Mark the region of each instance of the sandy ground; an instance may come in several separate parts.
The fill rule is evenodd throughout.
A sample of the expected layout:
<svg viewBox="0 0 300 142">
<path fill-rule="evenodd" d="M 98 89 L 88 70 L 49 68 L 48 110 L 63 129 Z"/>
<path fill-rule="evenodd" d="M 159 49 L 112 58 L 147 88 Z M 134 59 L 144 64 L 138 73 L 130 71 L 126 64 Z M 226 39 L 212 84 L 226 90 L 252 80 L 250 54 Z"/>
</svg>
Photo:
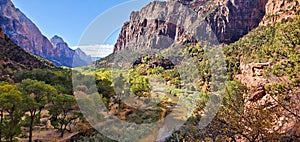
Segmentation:
<svg viewBox="0 0 300 142">
<path fill-rule="evenodd" d="M 78 134 L 78 132 L 68 133 L 70 132 L 65 132 L 65 133 L 64 137 L 60 137 L 59 133 L 55 132 L 57 131 L 53 129 L 48 129 L 50 130 L 35 130 L 33 133 L 33 141 L 36 140 L 44 142 L 64 142 L 71 138 L 73 136 Z M 28 138 L 17 138 L 18 141 L 23 142 L 27 142 L 28 140 Z"/>
</svg>

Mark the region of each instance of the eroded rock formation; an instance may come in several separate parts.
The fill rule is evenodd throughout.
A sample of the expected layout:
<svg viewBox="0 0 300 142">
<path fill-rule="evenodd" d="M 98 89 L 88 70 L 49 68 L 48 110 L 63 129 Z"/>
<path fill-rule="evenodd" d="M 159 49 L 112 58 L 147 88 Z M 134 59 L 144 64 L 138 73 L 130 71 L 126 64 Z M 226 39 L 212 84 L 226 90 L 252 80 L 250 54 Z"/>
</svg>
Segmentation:
<svg viewBox="0 0 300 142">
<path fill-rule="evenodd" d="M 214 1 L 192 0 L 173 1 L 169 0 L 166 2 L 154 1 L 149 4 L 138 12 L 132 12 L 129 22 L 125 23 L 122 29 L 116 44 L 115 45 L 115 52 L 125 49 L 152 48 L 168 48 L 173 42 L 182 44 L 196 42 L 200 40 L 209 40 L 215 43 L 231 43 L 237 40 L 254 28 L 258 26 L 265 14 L 265 7 L 267 0 L 222 0 Z"/>
<path fill-rule="evenodd" d="M 266 14 L 263 19 L 260 25 L 265 25 L 270 24 L 275 22 L 279 22 L 283 20 L 290 20 L 288 19 L 293 18 L 297 15 L 296 14 L 300 12 L 300 8 L 299 3 L 300 5 L 300 0 L 268 0 L 268 2 L 266 5 Z"/>
</svg>

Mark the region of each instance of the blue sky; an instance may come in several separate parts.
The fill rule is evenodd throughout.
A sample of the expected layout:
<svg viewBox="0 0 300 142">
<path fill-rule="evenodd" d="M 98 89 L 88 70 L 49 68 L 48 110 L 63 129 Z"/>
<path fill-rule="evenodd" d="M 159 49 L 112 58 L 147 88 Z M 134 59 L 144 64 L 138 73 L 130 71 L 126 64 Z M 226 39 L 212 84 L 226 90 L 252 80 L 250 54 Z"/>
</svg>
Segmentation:
<svg viewBox="0 0 300 142">
<path fill-rule="evenodd" d="M 102 0 L 57 0 L 12 0 L 15 6 L 18 8 L 29 18 L 36 24 L 44 35 L 50 39 L 52 36 L 57 35 L 63 37 L 66 42 L 71 46 L 77 46 L 79 42 L 83 45 L 110 44 L 114 44 L 116 38 L 118 34 L 118 31 L 125 21 L 129 20 L 129 16 L 131 11 L 139 9 L 144 6 L 152 0 Z M 89 40 L 80 40 L 85 31 L 89 31 L 91 25 L 94 26 L 98 24 L 96 33 L 88 34 Z M 106 23 L 98 23 L 104 21 Z M 104 41 L 104 37 L 106 38 Z M 115 33 L 112 35 L 110 34 Z"/>
</svg>

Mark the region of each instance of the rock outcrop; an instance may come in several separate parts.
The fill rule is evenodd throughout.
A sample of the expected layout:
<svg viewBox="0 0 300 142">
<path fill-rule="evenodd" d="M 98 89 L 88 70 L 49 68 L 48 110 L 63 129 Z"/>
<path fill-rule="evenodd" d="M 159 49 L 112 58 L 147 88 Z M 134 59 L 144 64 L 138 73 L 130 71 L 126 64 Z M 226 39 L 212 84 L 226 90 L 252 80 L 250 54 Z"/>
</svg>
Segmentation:
<svg viewBox="0 0 300 142">
<path fill-rule="evenodd" d="M 254 28 L 258 26 L 265 14 L 265 7 L 268 0 L 221 0 L 215 1 L 193 0 L 189 0 L 173 1 L 169 0 L 166 2 L 156 1 L 152 2 L 137 12 L 132 12 L 129 22 L 125 23 L 122 29 L 114 49 L 115 52 L 125 49 L 150 48 L 168 48 L 173 42 L 182 44 L 196 42 L 200 40 L 208 40 L 219 43 L 231 43 L 236 41 Z"/>
<path fill-rule="evenodd" d="M 265 77 L 264 74 L 264 70 L 268 68 L 272 68 L 272 64 L 271 62 L 267 62 L 265 63 L 251 63 L 247 64 L 241 63 L 240 66 L 241 74 L 235 75 L 235 79 L 239 81 L 243 84 L 250 90 L 250 94 L 247 98 L 247 100 L 254 102 L 260 99 L 266 95 L 265 88 L 266 85 L 278 82 L 288 82 L 290 81 L 286 78 L 288 77 L 281 77 L 271 76 Z"/>
<path fill-rule="evenodd" d="M 274 67 L 272 62 L 267 62 L 265 63 L 251 63 L 247 64 L 241 63 L 240 66 L 241 74 L 235 75 L 235 79 L 239 81 L 246 86 L 248 91 L 244 93 L 245 102 L 244 103 L 244 112 L 248 112 L 249 110 L 253 110 L 253 108 L 257 108 L 261 107 L 266 108 L 272 108 L 285 106 L 280 111 L 281 115 L 274 120 L 273 127 L 271 131 L 277 131 L 283 134 L 285 133 L 287 136 L 280 137 L 282 141 L 299 141 L 299 123 L 298 125 L 299 116 L 295 116 L 295 112 L 298 112 L 300 108 L 299 103 L 300 92 L 299 89 L 293 90 L 289 90 L 289 92 L 285 92 L 283 96 L 285 96 L 284 101 L 279 101 L 276 95 L 270 93 L 267 88 L 275 84 L 282 83 L 287 85 L 291 83 L 286 76 L 278 77 L 270 74 L 266 74 L 265 69 Z"/>
<path fill-rule="evenodd" d="M 0 26 L 10 39 L 14 42 L 19 46 L 30 53 L 52 61 L 55 65 L 60 66 L 64 66 L 73 67 L 73 59 L 72 55 L 74 55 L 75 51 L 67 47 L 65 48 L 54 48 L 51 43 L 41 32 L 34 23 L 23 14 L 20 10 L 16 8 L 10 0 L 0 0 Z M 85 63 L 81 63 L 78 65 L 85 65 L 91 62 L 91 61 Z"/>
<path fill-rule="evenodd" d="M 265 88 L 264 90 L 264 85 L 268 83 L 270 81 L 262 76 L 264 68 L 265 67 L 270 67 L 270 63 L 254 63 L 246 64 L 242 63 L 241 62 L 240 67 L 242 73 L 235 76 L 235 79 L 240 81 L 242 83 L 249 89 L 251 89 L 252 88 L 250 96 L 249 95 L 248 100 L 253 102 L 258 100 L 262 98 L 262 97 L 266 95 Z"/>
</svg>

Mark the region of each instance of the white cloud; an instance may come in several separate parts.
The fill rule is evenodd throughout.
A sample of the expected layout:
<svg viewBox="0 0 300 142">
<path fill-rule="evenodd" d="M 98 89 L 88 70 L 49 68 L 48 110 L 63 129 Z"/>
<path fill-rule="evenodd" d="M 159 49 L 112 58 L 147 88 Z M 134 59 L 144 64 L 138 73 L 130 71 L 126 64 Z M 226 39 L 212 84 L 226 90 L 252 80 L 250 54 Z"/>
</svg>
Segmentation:
<svg viewBox="0 0 300 142">
<path fill-rule="evenodd" d="M 70 48 L 75 49 L 79 48 L 88 55 L 91 55 L 93 57 L 105 57 L 112 53 L 113 53 L 113 51 L 114 45 L 110 45 L 109 44 L 105 45 L 86 45 L 74 46 Z"/>
</svg>

